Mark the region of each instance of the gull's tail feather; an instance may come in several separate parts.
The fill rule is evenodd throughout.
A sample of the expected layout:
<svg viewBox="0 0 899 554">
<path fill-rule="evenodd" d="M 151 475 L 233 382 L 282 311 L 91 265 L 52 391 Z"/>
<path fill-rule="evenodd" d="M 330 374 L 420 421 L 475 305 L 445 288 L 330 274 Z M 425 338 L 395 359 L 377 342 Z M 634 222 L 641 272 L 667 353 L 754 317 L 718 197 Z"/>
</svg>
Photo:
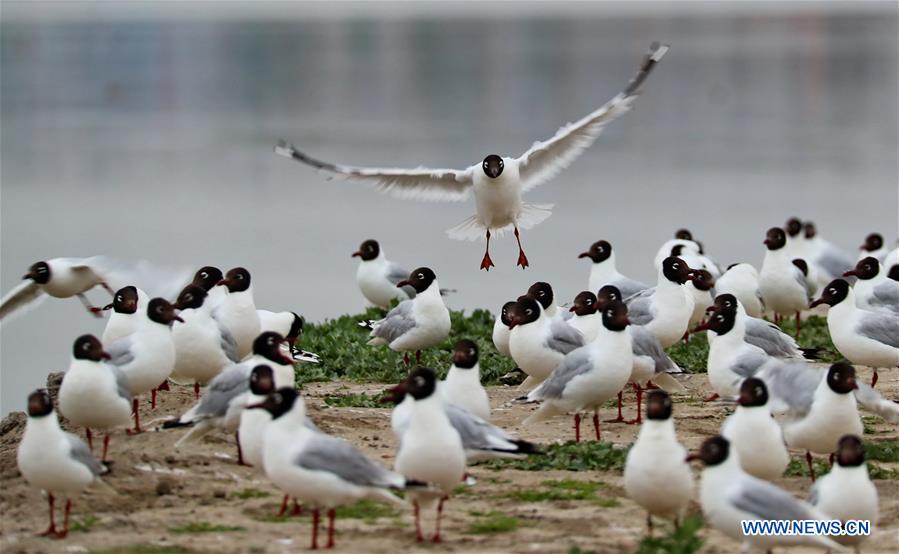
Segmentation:
<svg viewBox="0 0 899 554">
<path fill-rule="evenodd" d="M 553 204 L 540 204 L 524 203 L 522 206 L 522 211 L 518 219 L 518 225 L 519 229 L 529 229 L 546 220 L 552 213 Z"/>
<path fill-rule="evenodd" d="M 891 423 L 899 423 L 899 403 L 886 399 L 878 392 L 867 384 L 859 384 L 858 388 L 855 392 L 856 399 L 862 408 L 867 411 L 877 415 Z"/>
<path fill-rule="evenodd" d="M 479 221 L 477 215 L 472 215 L 457 225 L 447 230 L 447 235 L 454 240 L 467 240 L 472 241 L 477 240 L 484 236 L 486 229 L 483 224 Z"/>
<path fill-rule="evenodd" d="M 653 376 L 652 379 L 653 383 L 657 385 L 668 393 L 677 393 L 686 391 L 686 388 L 678 381 L 668 373 L 660 373 Z"/>
</svg>

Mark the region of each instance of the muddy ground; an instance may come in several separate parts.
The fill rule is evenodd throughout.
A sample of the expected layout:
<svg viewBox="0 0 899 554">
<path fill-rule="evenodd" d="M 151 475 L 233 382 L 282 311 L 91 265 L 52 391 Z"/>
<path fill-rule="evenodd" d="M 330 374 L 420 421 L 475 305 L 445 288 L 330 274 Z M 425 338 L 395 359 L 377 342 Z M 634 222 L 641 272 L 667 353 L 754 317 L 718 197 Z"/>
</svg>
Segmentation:
<svg viewBox="0 0 899 554">
<path fill-rule="evenodd" d="M 116 432 L 111 447 L 114 471 L 105 480 L 118 494 L 97 487 L 76 498 L 72 519 L 80 525 L 64 542 L 32 536 L 47 525 L 46 502 L 41 492 L 26 485 L 16 469 L 15 452 L 24 419 L 9 418 L 0 430 L 0 550 L 5 553 L 28 552 L 291 552 L 307 548 L 310 535 L 309 515 L 283 520 L 273 519 L 282 498 L 257 469 L 237 466 L 232 437 L 217 432 L 182 452 L 172 450 L 182 431 L 148 432 L 136 437 Z M 624 495 L 622 477 L 618 472 L 492 470 L 475 466 L 472 472 L 479 482 L 448 502 L 444 522 L 444 542 L 438 546 L 415 544 L 411 511 L 371 510 L 338 521 L 337 550 L 344 552 L 452 551 L 457 552 L 570 552 L 574 551 L 633 552 L 646 531 L 644 512 Z M 338 382 L 306 386 L 304 392 L 312 419 L 325 431 L 345 438 L 391 466 L 396 445 L 389 427 L 389 410 L 376 408 L 337 408 L 324 405 L 325 396 L 384 390 L 384 386 Z M 706 437 L 716 432 L 725 415 L 724 407 L 699 401 L 708 392 L 704 375 L 686 375 L 683 382 L 692 392 L 676 397 L 675 413 L 680 440 L 693 449 Z M 519 423 L 533 407 L 509 403 L 519 392 L 510 387 L 492 387 L 493 422 L 539 444 L 573 439 L 571 419 L 559 419 L 523 429 Z M 865 546 L 864 552 L 896 552 L 899 544 L 899 480 L 877 480 L 881 506 L 880 524 Z M 585 500 L 527 502 L 509 497 L 510 492 L 540 489 L 542 481 L 568 479 L 603 483 Z M 144 411 L 145 421 L 180 414 L 194 399 L 188 387 L 175 387 L 163 396 L 156 412 Z M 639 427 L 621 424 L 603 425 L 603 439 L 624 446 L 632 442 Z M 714 530 L 703 529 L 704 552 L 734 552 L 739 545 Z M 897 428 L 879 420 L 867 424 L 869 441 L 897 440 Z M 883 372 L 877 389 L 893 400 L 899 398 L 899 372 Z M 779 484 L 804 497 L 811 485 L 807 477 L 780 478 Z M 497 532 L 475 533 L 474 525 L 503 520 L 503 515 L 517 519 L 517 528 L 504 530 L 509 520 L 499 521 Z M 625 417 L 633 416 L 633 404 L 627 404 Z M 661 523 L 655 530 L 664 534 L 670 527 Z M 603 417 L 613 417 L 614 410 L 606 409 Z M 204 523 L 217 527 L 201 532 Z M 861 377 L 867 380 L 871 373 L 861 370 Z M 899 464 L 879 464 L 897 470 Z"/>
</svg>

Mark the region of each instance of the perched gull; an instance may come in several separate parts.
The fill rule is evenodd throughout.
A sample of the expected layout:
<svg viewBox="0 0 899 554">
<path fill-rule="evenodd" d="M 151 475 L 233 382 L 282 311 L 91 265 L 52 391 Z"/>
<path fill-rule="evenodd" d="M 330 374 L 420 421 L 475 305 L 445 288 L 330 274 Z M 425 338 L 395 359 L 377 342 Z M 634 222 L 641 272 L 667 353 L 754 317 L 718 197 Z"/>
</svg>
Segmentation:
<svg viewBox="0 0 899 554">
<path fill-rule="evenodd" d="M 564 126 L 549 140 L 537 142 L 519 158 L 503 157 L 491 153 L 480 163 L 463 170 L 418 168 L 413 170 L 369 168 L 339 165 L 317 160 L 282 141 L 275 148 L 275 153 L 315 167 L 337 177 L 370 183 L 382 190 L 401 197 L 423 200 L 463 201 L 474 193 L 477 213 L 447 232 L 452 239 L 475 240 L 486 233 L 487 247 L 480 267 L 487 270 L 494 265 L 489 254 L 490 233 L 502 234 L 512 228 L 519 245 L 518 265 L 523 268 L 530 265 L 520 243 L 519 229 L 528 229 L 549 217 L 552 205 L 523 203 L 521 195 L 553 177 L 567 166 L 595 141 L 608 123 L 630 110 L 640 86 L 668 50 L 668 46 L 653 43 L 638 72 L 624 90 L 600 108 L 575 123 Z"/>
<path fill-rule="evenodd" d="M 103 351 L 102 343 L 92 335 L 84 335 L 75 340 L 73 347 L 73 357 L 59 390 L 58 403 L 62 415 L 75 425 L 85 427 L 88 444 L 93 449 L 91 428 L 105 431 L 101 461 L 106 464 L 111 430 L 118 427 L 127 426 L 131 418 L 132 400 L 126 376 L 119 368 L 106 362 L 111 356 Z"/>
<path fill-rule="evenodd" d="M 305 321 L 303 317 L 294 312 L 273 312 L 268 310 L 258 309 L 257 314 L 260 321 L 260 332 L 273 331 L 285 337 L 286 346 L 294 360 L 311 363 L 320 363 L 320 357 L 315 353 L 299 349 L 296 344 L 303 331 Z"/>
<path fill-rule="evenodd" d="M 818 480 L 812 488 L 809 495 L 809 502 L 828 516 L 842 521 L 853 520 L 868 520 L 872 526 L 876 525 L 879 514 L 877 489 L 871 481 L 865 459 L 864 445 L 859 437 L 854 435 L 845 435 L 839 440 L 836 450 L 835 462 L 829 472 Z M 865 535 L 852 536 L 846 535 L 833 537 L 838 542 L 845 545 L 857 547 L 869 537 Z"/>
<path fill-rule="evenodd" d="M 664 259 L 672 255 L 671 252 L 677 246 L 682 246 L 681 252 L 685 252 L 692 255 L 698 256 L 701 249 L 699 243 L 693 240 L 692 233 L 686 229 L 679 229 L 675 234 L 673 239 L 666 241 L 658 250 L 653 260 L 653 266 L 656 270 L 660 269 Z"/>
<path fill-rule="evenodd" d="M 437 500 L 437 516 L 432 542 L 440 542 L 440 525 L 444 503 L 465 475 L 466 455 L 460 434 L 451 423 L 446 411 L 442 397 L 436 393 L 437 379 L 432 369 L 418 368 L 409 375 L 402 388 L 413 399 L 408 425 L 402 433 L 395 463 L 396 471 L 410 478 L 432 484 L 436 489 L 420 490 L 410 490 L 407 495 L 414 508 L 417 542 L 425 540 L 421 531 L 420 510 L 428 508 Z"/>
<path fill-rule="evenodd" d="M 555 300 L 555 296 L 552 286 L 546 282 L 538 281 L 531 285 L 525 295 L 536 300 L 541 304 L 543 312 L 549 317 L 567 320 L 572 317 L 572 313 L 566 310 L 560 309 Z"/>
<path fill-rule="evenodd" d="M 791 520 L 827 520 L 828 516 L 813 506 L 793 496 L 788 492 L 768 482 L 750 475 L 741 469 L 738 452 L 725 437 L 717 436 L 705 440 L 698 454 L 688 455 L 688 460 L 701 460 L 705 466 L 701 474 L 700 487 L 700 503 L 706 524 L 742 543 L 744 552 L 752 548 L 767 549 L 783 545 L 806 545 L 843 551 L 841 546 L 823 535 L 753 535 L 743 534 L 742 521 Z"/>
<path fill-rule="evenodd" d="M 874 232 L 867 235 L 864 242 L 859 248 L 858 260 L 861 260 L 867 257 L 873 257 L 879 261 L 883 261 L 888 253 L 883 236 L 879 233 Z"/>
<path fill-rule="evenodd" d="M 707 376 L 714 393 L 706 400 L 711 400 L 720 396 L 732 396 L 737 394 L 742 380 L 755 375 L 763 365 L 773 359 L 761 349 L 745 340 L 745 317 L 739 317 L 736 309 L 732 307 L 720 307 L 705 323 L 697 327 L 693 332 L 708 331 L 710 346 L 707 361 Z"/>
<path fill-rule="evenodd" d="M 509 341 L 510 353 L 515 362 L 528 377 L 521 386 L 526 389 L 543 382 L 558 365 L 564 356 L 584 344 L 582 334 L 560 318 L 552 318 L 544 312 L 539 302 L 528 296 L 521 296 L 512 309 L 512 318 Z"/>
<path fill-rule="evenodd" d="M 859 261 L 854 268 L 844 273 L 843 277 L 853 276 L 858 277 L 853 287 L 856 303 L 859 308 L 877 311 L 887 311 L 899 316 L 899 282 L 887 277 L 885 268 L 883 268 L 876 258 L 869 256 Z"/>
<path fill-rule="evenodd" d="M 509 346 L 510 330 L 510 326 L 512 322 L 511 313 L 516 301 L 509 301 L 504 304 L 501 309 L 500 314 L 495 320 L 492 335 L 492 340 L 494 345 L 499 353 L 505 356 L 511 356 Z"/>
<path fill-rule="evenodd" d="M 611 244 L 605 240 L 601 240 L 592 244 L 588 250 L 580 254 L 577 258 L 589 258 L 592 262 L 588 283 L 588 288 L 592 291 L 597 291 L 605 285 L 612 285 L 617 287 L 626 298 L 650 287 L 643 283 L 629 278 L 623 275 L 617 270 L 614 251 Z"/>
<path fill-rule="evenodd" d="M 644 326 L 657 337 L 664 348 L 670 347 L 683 337 L 687 331 L 690 318 L 693 312 L 693 298 L 683 285 L 691 278 L 691 269 L 682 259 L 675 257 L 665 258 L 658 272 L 658 282 L 656 286 L 626 298 L 625 302 L 628 306 L 629 318 L 633 324 Z"/>
<path fill-rule="evenodd" d="M 369 239 L 363 242 L 357 251 L 352 254 L 353 257 L 359 257 L 360 261 L 356 275 L 357 283 L 364 297 L 374 305 L 386 309 L 394 299 L 405 300 L 414 298 L 416 293 L 412 286 L 397 287 L 398 283 L 408 278 L 409 271 L 395 263 L 388 260 L 380 247 L 378 241 Z"/>
<path fill-rule="evenodd" d="M 764 313 L 765 308 L 759 288 L 759 274 L 755 267 L 747 263 L 738 263 L 730 266 L 720 278 L 716 280 L 715 287 L 716 295 L 730 294 L 742 303 L 748 315 L 755 318 L 760 318 Z"/>
<path fill-rule="evenodd" d="M 439 285 L 436 275 L 430 268 L 420 267 L 412 272 L 406 279 L 398 283 L 396 287 L 410 286 L 414 288 L 417 294 L 414 298 L 402 302 L 389 312 L 383 320 L 364 323 L 371 328 L 369 345 L 386 345 L 392 350 L 404 353 L 404 363 L 409 364 L 408 351 L 416 351 L 416 361 L 420 362 L 421 350 L 435 346 L 441 342 L 449 335 L 451 324 L 449 312 L 441 298 Z"/>
<path fill-rule="evenodd" d="M 485 420 L 490 420 L 490 404 L 488 395 L 480 380 L 479 354 L 476 343 L 468 339 L 463 339 L 456 343 L 453 352 L 453 363 L 448 372 L 445 380 L 440 383 L 438 390 L 448 404 L 454 404 L 463 408 L 472 414 Z"/>
<path fill-rule="evenodd" d="M 116 289 L 129 285 L 137 285 L 153 295 L 169 296 L 175 283 L 181 282 L 183 278 L 179 272 L 161 270 L 144 261 L 129 263 L 103 256 L 96 256 L 85 258 L 56 258 L 34 263 L 23 277 L 24 282 L 7 293 L 0 301 L 0 321 L 5 318 L 43 299 L 45 294 L 57 298 L 66 298 L 77 296 L 88 311 L 97 317 L 101 316 L 103 309 L 92 305 L 84 294 L 97 286 L 103 286 L 112 296 Z"/>
<path fill-rule="evenodd" d="M 852 258 L 846 253 L 818 235 L 816 227 L 814 223 L 808 221 L 803 224 L 804 241 L 802 258 L 814 266 L 817 274 L 815 283 L 816 288 L 823 286 L 831 280 L 840 276 L 853 266 Z"/>
<path fill-rule="evenodd" d="M 403 506 L 403 501 L 392 491 L 405 491 L 410 495 L 428 487 L 425 483 L 408 479 L 401 474 L 390 471 L 364 454 L 347 441 L 330 436 L 307 426 L 304 401 L 293 388 L 280 388 L 260 403 L 249 405 L 247 409 L 264 409 L 271 414 L 272 420 L 265 428 L 263 443 L 263 463 L 266 474 L 273 484 L 285 493 L 312 507 L 312 530 L 311 548 L 318 549 L 317 538 L 321 510 L 325 510 L 329 520 L 327 548 L 334 548 L 335 508 L 364 499 L 368 499 Z"/>
<path fill-rule="evenodd" d="M 220 374 L 223 369 L 240 361 L 237 343 L 230 331 L 220 320 L 214 317 L 211 304 L 212 300 L 206 290 L 200 286 L 190 284 L 178 296 L 175 306 L 180 312 L 183 324 L 174 327 L 172 334 L 175 350 L 175 363 L 171 378 L 176 381 L 184 380 L 193 381 L 195 397 L 199 398 L 200 384 L 208 382 Z"/>
<path fill-rule="evenodd" d="M 860 309 L 856 305 L 855 295 L 848 282 L 842 279 L 835 279 L 823 290 L 820 298 L 811 303 L 811 308 L 820 304 L 830 305 L 827 315 L 828 329 L 834 345 L 840 353 L 853 363 L 870 367 L 874 370 L 872 386 L 877 385 L 877 368 L 893 368 L 899 366 L 899 315 L 886 312 L 878 312 Z"/>
<path fill-rule="evenodd" d="M 790 460 L 780 424 L 773 418 L 768 403 L 768 390 L 764 382 L 756 378 L 746 378 L 741 385 L 739 395 L 739 404 L 733 414 L 729 416 L 721 426 L 721 434 L 729 440 L 739 455 L 740 465 L 745 472 L 760 479 L 772 481 L 782 476 Z"/>
<path fill-rule="evenodd" d="M 255 305 L 250 273 L 244 268 L 238 267 L 228 271 L 218 285 L 226 288 L 228 293 L 214 309 L 213 315 L 232 335 L 237 345 L 237 353 L 239 358 L 244 358 L 251 352 L 254 339 L 261 333 L 260 321 Z"/>
<path fill-rule="evenodd" d="M 707 308 L 713 304 L 715 291 L 713 288 L 715 284 L 715 280 L 711 273 L 703 269 L 693 269 L 691 273 L 691 278 L 684 286 L 693 299 L 694 303 L 693 311 L 689 323 L 689 327 L 699 323 L 704 319 Z"/>
<path fill-rule="evenodd" d="M 795 313 L 798 337 L 800 329 L 800 312 L 807 308 L 811 294 L 807 279 L 808 267 L 804 260 L 791 258 L 786 246 L 786 235 L 782 228 L 774 227 L 767 231 L 765 242 L 767 249 L 759 276 L 760 289 L 766 307 L 775 313 L 775 323 L 779 322 L 785 315 Z"/>
<path fill-rule="evenodd" d="M 135 286 L 130 285 L 121 288 L 115 292 L 112 303 L 104 307 L 104 310 L 112 310 L 101 338 L 102 342 L 106 344 L 131 334 L 137 330 L 141 322 L 145 320 L 147 305 L 150 299 L 146 293 Z"/>
<path fill-rule="evenodd" d="M 624 471 L 624 485 L 627 496 L 647 510 L 647 524 L 650 536 L 653 528 L 652 515 L 679 522 L 692 496 L 693 486 L 692 470 L 686 461 L 687 451 L 677 440 L 672 412 L 672 401 L 665 391 L 654 390 L 649 393 L 647 401 L 646 420 L 627 456 Z"/>
<path fill-rule="evenodd" d="M 163 298 L 154 298 L 147 303 L 147 317 L 134 333 L 103 346 L 110 356 L 109 363 L 117 367 L 124 373 L 132 399 L 132 408 L 134 419 L 134 433 L 141 433 L 139 410 L 139 396 L 150 391 L 155 402 L 155 393 L 159 385 L 167 380 L 173 369 L 175 360 L 175 352 L 171 327 L 175 321 L 183 322 L 182 318 L 175 313 L 175 307 Z"/>
<path fill-rule="evenodd" d="M 28 398 L 28 418 L 24 433 L 18 447 L 17 456 L 17 468 L 27 483 L 46 491 L 49 504 L 50 526 L 40 535 L 65 538 L 69 529 L 69 519 L 72 503 L 71 498 L 99 479 L 100 475 L 107 472 L 107 468 L 94 458 L 87 444 L 75 435 L 62 430 L 54 411 L 52 401 L 46 390 L 40 389 L 31 393 Z M 54 513 L 55 495 L 67 496 L 62 532 L 56 529 Z"/>
<path fill-rule="evenodd" d="M 542 384 L 527 394 L 527 400 L 532 402 L 541 401 L 540 408 L 522 422 L 527 425 L 570 412 L 575 412 L 575 439 L 580 442 L 580 412 L 590 410 L 594 411 L 593 420 L 596 440 L 600 440 L 599 411 L 604 402 L 613 397 L 624 387 L 630 376 L 633 364 L 632 339 L 626 329 L 629 324 L 627 306 L 619 301 L 606 308 L 602 315 L 603 327 L 592 342 L 567 354 Z"/>
<path fill-rule="evenodd" d="M 570 309 L 570 313 L 574 314 L 572 318 L 568 320 L 568 324 L 580 332 L 583 337 L 585 343 L 589 343 L 596 337 L 602 324 L 602 317 L 597 311 L 597 298 L 595 294 L 589 291 L 582 291 L 575 298 Z"/>
</svg>

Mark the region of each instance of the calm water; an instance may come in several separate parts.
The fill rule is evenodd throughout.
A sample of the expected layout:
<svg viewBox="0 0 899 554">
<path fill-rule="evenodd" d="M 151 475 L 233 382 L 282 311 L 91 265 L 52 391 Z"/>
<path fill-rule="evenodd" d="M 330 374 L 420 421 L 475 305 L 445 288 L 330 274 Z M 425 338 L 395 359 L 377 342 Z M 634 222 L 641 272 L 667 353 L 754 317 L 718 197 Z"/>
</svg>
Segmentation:
<svg viewBox="0 0 899 554">
<path fill-rule="evenodd" d="M 895 4 L 880 14 L 807 14 L 801 17 L 607 16 L 595 9 L 585 18 L 498 20 L 219 21 L 3 22 L 1 104 L 2 118 L 2 292 L 16 285 L 24 268 L 40 258 L 104 254 L 176 264 L 250 267 L 260 307 L 296 310 L 315 320 L 362 308 L 350 254 L 364 238 L 379 238 L 390 257 L 408 266 L 431 265 L 444 285 L 461 290 L 448 301 L 454 308 L 496 307 L 538 279 L 553 282 L 561 298 L 569 299 L 586 285 L 587 263 L 575 257 L 593 241 L 605 237 L 617 247 L 619 268 L 635 277 L 652 280 L 651 255 L 676 227 L 689 226 L 723 264 L 741 260 L 760 263 L 764 230 L 794 214 L 816 219 L 821 233 L 846 249 L 855 249 L 867 232 L 880 229 L 892 242 L 897 231 L 897 21 Z M 656 38 L 673 45 L 633 112 L 617 122 L 570 170 L 528 195 L 531 201 L 556 203 L 553 217 L 522 237 L 533 267 L 523 273 L 514 267 L 517 251 L 511 239 L 494 242 L 495 272 L 478 271 L 483 244 L 448 241 L 443 231 L 473 213 L 473 204 L 432 204 L 395 200 L 356 184 L 327 181 L 306 168 L 272 155 L 271 146 L 282 136 L 324 159 L 357 164 L 464 167 L 491 153 L 516 154 L 610 98 L 629 79 L 646 46 Z M 52 301 L 2 326 L 2 412 L 22 408 L 25 392 L 67 365 L 72 341 L 81 332 L 101 333 L 103 322 L 88 317 L 75 300 Z M 97 303 L 107 301 L 100 291 L 91 294 Z"/>
</svg>

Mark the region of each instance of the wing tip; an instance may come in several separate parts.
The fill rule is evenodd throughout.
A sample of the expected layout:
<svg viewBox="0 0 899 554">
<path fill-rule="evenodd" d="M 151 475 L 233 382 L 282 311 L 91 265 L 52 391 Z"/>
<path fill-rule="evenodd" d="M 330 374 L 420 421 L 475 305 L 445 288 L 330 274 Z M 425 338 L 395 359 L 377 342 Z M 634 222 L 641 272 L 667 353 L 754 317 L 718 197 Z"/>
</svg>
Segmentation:
<svg viewBox="0 0 899 554">
<path fill-rule="evenodd" d="M 670 49 L 670 45 L 661 43 L 655 40 L 650 47 L 649 56 L 652 61 L 657 62 L 661 60 L 668 51 Z"/>
<path fill-rule="evenodd" d="M 279 139 L 273 150 L 274 150 L 274 153 L 288 158 L 293 158 L 296 150 L 294 146 L 283 139 Z"/>
</svg>

